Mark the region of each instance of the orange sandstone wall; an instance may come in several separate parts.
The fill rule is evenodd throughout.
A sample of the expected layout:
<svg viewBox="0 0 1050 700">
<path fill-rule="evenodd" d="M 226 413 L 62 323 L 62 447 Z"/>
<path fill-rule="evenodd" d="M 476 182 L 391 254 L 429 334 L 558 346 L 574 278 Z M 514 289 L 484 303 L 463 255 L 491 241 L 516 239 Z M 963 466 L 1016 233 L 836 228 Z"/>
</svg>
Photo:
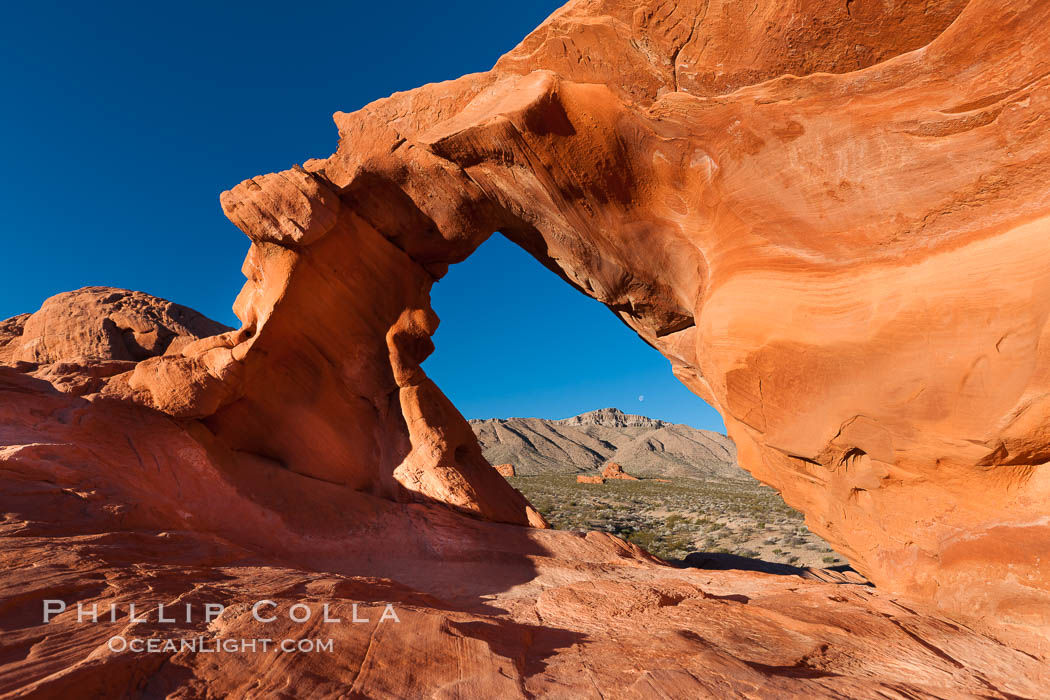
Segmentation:
<svg viewBox="0 0 1050 700">
<path fill-rule="evenodd" d="M 749 11 L 729 0 L 657 5 L 579 0 L 561 9 L 488 72 L 399 94 L 335 118 L 340 144 L 332 157 L 245 181 L 221 197 L 225 212 L 253 241 L 236 310 L 243 328 L 138 364 L 129 384 L 146 402 L 173 415 L 200 418 L 221 441 L 304 474 L 392 498 L 440 501 L 486 518 L 519 524 L 543 522 L 484 460 L 464 419 L 420 369 L 438 320 L 429 305 L 430 285 L 498 229 L 580 290 L 602 302 L 670 360 L 676 377 L 722 412 L 743 466 L 807 514 L 808 523 L 881 587 L 931 600 L 957 614 L 986 618 L 1038 636 L 1050 622 L 1050 284 L 1050 33 L 1050 6 L 1038 0 L 900 3 L 759 0 Z"/>
</svg>

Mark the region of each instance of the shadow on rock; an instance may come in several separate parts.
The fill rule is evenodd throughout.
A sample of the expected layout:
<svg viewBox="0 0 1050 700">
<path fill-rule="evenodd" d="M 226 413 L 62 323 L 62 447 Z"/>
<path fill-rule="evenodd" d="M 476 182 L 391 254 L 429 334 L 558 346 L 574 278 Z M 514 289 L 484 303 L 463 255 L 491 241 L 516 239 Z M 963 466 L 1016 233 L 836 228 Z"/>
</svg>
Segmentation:
<svg viewBox="0 0 1050 700">
<path fill-rule="evenodd" d="M 777 575 L 796 576 L 806 579 L 833 583 L 854 584 L 872 586 L 870 582 L 848 565 L 842 565 L 824 568 L 800 567 L 720 552 L 693 552 L 681 560 L 672 562 L 675 566 L 709 570 L 731 570 L 750 571 Z"/>
</svg>

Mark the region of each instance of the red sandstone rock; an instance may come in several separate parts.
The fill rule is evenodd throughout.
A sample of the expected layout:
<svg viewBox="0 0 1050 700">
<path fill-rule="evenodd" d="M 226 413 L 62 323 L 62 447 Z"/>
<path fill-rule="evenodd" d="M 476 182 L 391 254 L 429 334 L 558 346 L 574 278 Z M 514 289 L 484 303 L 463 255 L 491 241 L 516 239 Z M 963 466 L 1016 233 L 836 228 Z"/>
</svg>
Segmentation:
<svg viewBox="0 0 1050 700">
<path fill-rule="evenodd" d="M 605 480 L 602 476 L 596 475 L 578 475 L 576 478 L 577 483 L 598 484 L 604 484 Z"/>
<path fill-rule="evenodd" d="M 603 471 L 601 476 L 605 479 L 638 480 L 638 478 L 625 473 L 620 465 L 614 462 L 608 462 Z"/>
<path fill-rule="evenodd" d="M 523 524 L 529 511 L 479 458 L 460 418 L 418 366 L 431 349 L 431 283 L 498 229 L 579 288 L 607 305 L 671 361 L 676 376 L 723 413 L 741 464 L 807 514 L 809 524 L 881 587 L 937 603 L 952 614 L 995 622 L 1035 644 L 1044 643 L 1050 620 L 1050 476 L 1042 467 L 1048 457 L 1050 290 L 1047 107 L 1050 95 L 1049 5 L 1031 0 L 884 4 L 762 0 L 742 18 L 731 3 L 639 7 L 634 2 L 569 3 L 488 72 L 395 95 L 352 114 L 336 113 L 341 145 L 334 155 L 282 174 L 248 180 L 222 196 L 225 209 L 254 241 L 237 310 L 245 325 L 220 374 L 191 357 L 150 361 L 165 371 L 136 370 L 136 387 L 158 409 L 201 418 L 219 438 L 238 449 L 267 455 L 304 474 L 397 498 L 443 501 L 486 518 Z"/>
<path fill-rule="evenodd" d="M 231 330 L 186 307 L 139 292 L 103 287 L 88 287 L 56 295 L 46 300 L 37 312 L 15 317 L 0 324 L 0 361 L 45 364 L 82 358 L 92 361 L 138 361 L 176 351 L 197 339 L 222 333 Z"/>
<path fill-rule="evenodd" d="M 128 402 L 89 400 L 55 392 L 42 380 L 0 366 L 0 510 L 0 616 L 5 654 L 0 659 L 0 695 L 43 697 L 204 696 L 541 698 L 546 697 L 850 697 L 1041 696 L 1047 665 L 976 630 L 950 622 L 921 603 L 899 601 L 871 587 L 749 572 L 671 568 L 613 536 L 526 528 L 476 520 L 437 505 L 401 504 L 289 471 L 273 460 L 228 449 L 194 421 L 178 421 Z M 167 651 L 140 654 L 111 650 L 110 637 L 171 639 L 253 639 L 332 640 L 334 651 L 305 654 Z M 252 619 L 251 606 L 262 599 L 276 602 L 277 620 L 264 625 Z M 65 600 L 69 608 L 45 624 L 42 615 L 44 599 Z M 312 624 L 290 622 L 287 611 L 298 603 L 311 609 Z M 77 622 L 76 603 L 102 611 L 99 623 Z M 207 602 L 226 606 L 219 618 L 207 625 L 202 613 Z M 379 621 L 386 604 L 391 604 L 400 622 Z M 146 622 L 129 623 L 127 613 L 132 602 Z M 339 624 L 319 624 L 324 603 Z M 158 605 L 163 603 L 176 622 L 160 623 Z M 354 602 L 367 623 L 351 623 Z M 110 604 L 118 607 L 118 621 L 108 622 Z"/>
<path fill-rule="evenodd" d="M 3 500 L 3 692 L 21 689 L 56 698 L 78 694 L 349 694 L 366 696 L 587 697 L 1042 695 L 1046 686 L 1050 600 L 1050 349 L 1050 34 L 1050 5 L 1035 0 L 905 3 L 761 0 L 742 17 L 737 2 L 693 2 L 656 6 L 580 0 L 557 12 L 490 71 L 393 96 L 336 119 L 341 141 L 332 157 L 242 183 L 221 197 L 225 212 L 253 241 L 243 269 L 248 280 L 234 306 L 243 328 L 182 343 L 163 316 L 124 324 L 109 313 L 72 318 L 58 305 L 56 327 L 16 321 L 0 330 L 0 360 L 42 362 L 49 381 L 0 367 Z M 743 466 L 774 486 L 878 588 L 669 569 L 617 538 L 542 530 L 543 520 L 484 459 L 468 424 L 421 369 L 438 321 L 428 302 L 431 284 L 498 229 L 601 303 L 668 357 L 677 377 L 721 411 Z M 26 602 L 60 594 L 86 600 L 281 599 L 395 601 L 414 624 L 335 631 L 346 652 L 300 663 L 239 655 L 114 656 L 103 645 L 114 628 L 77 626 L 67 617 L 51 628 L 21 610 Z M 205 633 L 237 636 L 256 630 L 240 607 Z"/>
<path fill-rule="evenodd" d="M 19 348 L 19 343 L 25 324 L 31 314 L 22 314 L 0 322 L 0 364 L 13 363 L 13 352 Z"/>
<path fill-rule="evenodd" d="M 231 330 L 189 308 L 144 293 L 106 287 L 88 287 L 54 296 L 45 301 L 40 310 L 0 322 L 0 363 L 19 365 L 63 392 L 81 396 L 101 392 L 120 398 L 130 398 L 134 391 L 129 384 L 131 373 L 141 361 L 167 354 L 175 355 L 204 338 L 217 337 L 206 341 L 213 344 L 223 342 L 217 335 Z M 186 382 L 186 372 L 178 372 L 179 393 L 185 393 L 200 382 Z M 152 391 L 161 392 L 160 382 L 151 383 Z"/>
<path fill-rule="evenodd" d="M 515 471 L 514 464 L 502 464 L 493 466 L 499 474 L 505 477 L 511 477 L 515 476 Z"/>
</svg>

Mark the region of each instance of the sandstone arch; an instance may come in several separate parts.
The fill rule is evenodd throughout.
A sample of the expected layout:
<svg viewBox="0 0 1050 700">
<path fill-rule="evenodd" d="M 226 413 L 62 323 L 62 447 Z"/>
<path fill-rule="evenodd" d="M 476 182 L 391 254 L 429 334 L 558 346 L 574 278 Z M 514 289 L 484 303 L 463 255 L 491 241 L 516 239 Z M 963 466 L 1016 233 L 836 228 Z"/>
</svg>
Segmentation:
<svg viewBox="0 0 1050 700">
<path fill-rule="evenodd" d="M 463 419 L 420 368 L 436 323 L 427 296 L 431 283 L 498 229 L 579 289 L 603 302 L 672 362 L 676 376 L 722 413 L 743 465 L 807 514 L 808 523 L 881 587 L 937 602 L 955 615 L 997 620 L 1038 641 L 1050 615 L 1048 494 L 1050 343 L 1050 200 L 1047 128 L 1050 7 L 1034 0 L 906 3 L 759 2 L 755 9 L 775 27 L 801 16 L 799 32 L 741 36 L 730 3 L 711 2 L 636 9 L 629 3 L 579 1 L 565 6 L 488 72 L 395 95 L 351 114 L 336 113 L 340 148 L 329 158 L 244 182 L 222 196 L 223 210 L 253 241 L 236 310 L 242 329 L 139 364 L 130 383 L 152 405 L 175 416 L 198 418 L 223 442 L 310 476 L 395 499 L 435 499 L 487 519 L 520 524 L 542 522 L 484 461 Z"/>
</svg>

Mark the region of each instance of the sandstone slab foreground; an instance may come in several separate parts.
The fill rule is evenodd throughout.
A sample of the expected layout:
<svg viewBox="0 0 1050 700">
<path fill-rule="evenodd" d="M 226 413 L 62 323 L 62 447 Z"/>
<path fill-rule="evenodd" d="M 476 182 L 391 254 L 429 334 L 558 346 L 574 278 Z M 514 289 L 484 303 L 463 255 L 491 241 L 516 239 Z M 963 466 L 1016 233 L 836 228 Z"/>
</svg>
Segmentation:
<svg viewBox="0 0 1050 700">
<path fill-rule="evenodd" d="M 487 72 L 398 94 L 335 118 L 340 142 L 333 156 L 242 182 L 220 198 L 225 212 L 252 240 L 235 309 L 241 329 L 210 328 L 133 293 L 120 323 L 105 309 L 57 336 L 40 318 L 67 319 L 60 307 L 0 323 L 0 461 L 4 482 L 1 693 L 64 697 L 75 691 L 182 696 L 541 697 L 1041 697 L 1050 685 L 1050 264 L 1050 5 L 1034 0 L 824 1 L 634 3 L 579 0 L 564 6 Z M 610 535 L 555 532 L 483 457 L 471 427 L 422 370 L 438 321 L 428 299 L 432 284 L 498 230 L 615 314 L 669 359 L 677 378 L 722 412 L 742 466 L 781 494 L 876 587 L 761 574 L 673 569 Z M 45 625 L 23 603 L 49 597 L 102 602 L 228 602 L 220 619 L 181 630 L 211 637 L 255 635 L 249 601 L 395 604 L 403 621 L 345 625 L 334 632 L 340 653 L 299 659 L 241 654 L 126 655 L 107 650 L 112 625 L 84 626 L 69 612 Z M 92 304 L 117 303 L 97 288 Z"/>
</svg>

